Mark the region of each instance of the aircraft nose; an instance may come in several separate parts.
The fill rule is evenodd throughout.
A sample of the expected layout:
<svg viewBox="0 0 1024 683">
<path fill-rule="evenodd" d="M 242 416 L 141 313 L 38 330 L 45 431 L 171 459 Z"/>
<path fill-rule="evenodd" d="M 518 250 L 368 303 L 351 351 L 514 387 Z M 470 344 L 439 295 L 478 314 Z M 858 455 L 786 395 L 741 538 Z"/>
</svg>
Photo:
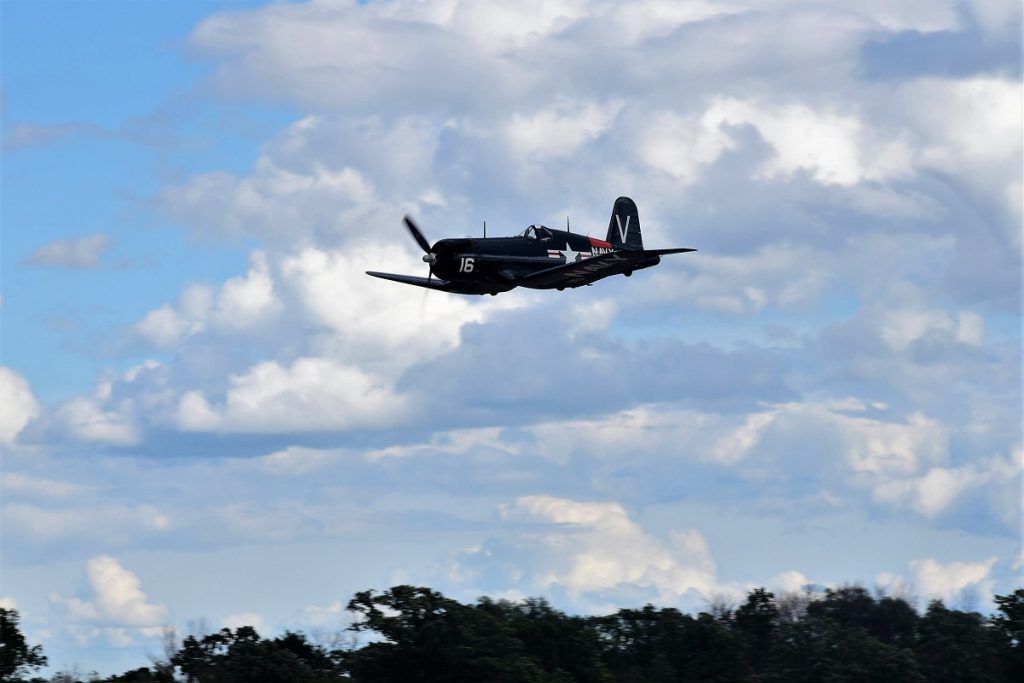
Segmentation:
<svg viewBox="0 0 1024 683">
<path fill-rule="evenodd" d="M 422 261 L 431 265 L 436 264 L 437 260 L 437 256 L 434 252 L 430 252 L 422 257 Z"/>
</svg>

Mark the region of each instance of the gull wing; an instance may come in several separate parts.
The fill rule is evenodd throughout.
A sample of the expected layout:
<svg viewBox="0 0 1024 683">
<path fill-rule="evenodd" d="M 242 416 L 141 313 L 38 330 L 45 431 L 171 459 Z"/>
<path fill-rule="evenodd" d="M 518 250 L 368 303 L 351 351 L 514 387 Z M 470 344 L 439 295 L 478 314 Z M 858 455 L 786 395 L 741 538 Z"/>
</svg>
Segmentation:
<svg viewBox="0 0 1024 683">
<path fill-rule="evenodd" d="M 453 283 L 447 281 L 435 278 L 427 278 L 400 274 L 396 274 L 372 271 L 366 271 L 367 275 L 383 279 L 416 286 L 443 291 L 454 291 Z"/>
<path fill-rule="evenodd" d="M 535 288 L 577 287 L 617 273 L 623 273 L 656 264 L 662 255 L 697 251 L 690 248 L 675 248 L 652 250 L 617 250 L 568 264 L 562 264 L 530 274 L 516 280 L 516 285 Z"/>
</svg>

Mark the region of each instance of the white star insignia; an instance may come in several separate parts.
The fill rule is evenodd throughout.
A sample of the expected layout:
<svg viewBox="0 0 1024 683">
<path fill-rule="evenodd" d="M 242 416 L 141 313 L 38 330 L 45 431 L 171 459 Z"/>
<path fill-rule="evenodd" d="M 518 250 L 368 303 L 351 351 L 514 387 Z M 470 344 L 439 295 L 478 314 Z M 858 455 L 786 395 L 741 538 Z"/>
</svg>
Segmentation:
<svg viewBox="0 0 1024 683">
<path fill-rule="evenodd" d="M 563 250 L 561 250 L 563 255 L 565 258 L 565 263 L 568 264 L 574 263 L 578 260 L 580 252 L 574 251 L 567 241 L 566 248 Z"/>
</svg>

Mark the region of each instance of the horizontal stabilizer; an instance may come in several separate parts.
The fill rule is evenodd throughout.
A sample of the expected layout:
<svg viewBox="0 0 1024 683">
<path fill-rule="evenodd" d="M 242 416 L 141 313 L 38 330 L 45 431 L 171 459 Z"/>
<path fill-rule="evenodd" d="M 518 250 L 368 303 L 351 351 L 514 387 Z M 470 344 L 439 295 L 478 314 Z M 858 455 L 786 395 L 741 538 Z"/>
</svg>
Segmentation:
<svg viewBox="0 0 1024 683">
<path fill-rule="evenodd" d="M 658 249 L 644 250 L 643 253 L 650 255 L 658 255 L 658 256 L 682 253 L 685 253 L 697 251 L 697 249 L 691 248 L 670 248 L 666 249 Z"/>
</svg>

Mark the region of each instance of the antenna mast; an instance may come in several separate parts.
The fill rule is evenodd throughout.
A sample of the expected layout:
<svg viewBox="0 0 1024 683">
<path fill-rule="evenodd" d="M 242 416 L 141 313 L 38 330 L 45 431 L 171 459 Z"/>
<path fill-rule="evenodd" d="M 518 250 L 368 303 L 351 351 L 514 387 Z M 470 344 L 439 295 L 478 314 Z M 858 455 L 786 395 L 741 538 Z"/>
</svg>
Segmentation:
<svg viewBox="0 0 1024 683">
<path fill-rule="evenodd" d="M 486 232 L 486 220 L 484 220 L 483 223 L 483 236 L 485 239 L 487 235 Z"/>
</svg>

